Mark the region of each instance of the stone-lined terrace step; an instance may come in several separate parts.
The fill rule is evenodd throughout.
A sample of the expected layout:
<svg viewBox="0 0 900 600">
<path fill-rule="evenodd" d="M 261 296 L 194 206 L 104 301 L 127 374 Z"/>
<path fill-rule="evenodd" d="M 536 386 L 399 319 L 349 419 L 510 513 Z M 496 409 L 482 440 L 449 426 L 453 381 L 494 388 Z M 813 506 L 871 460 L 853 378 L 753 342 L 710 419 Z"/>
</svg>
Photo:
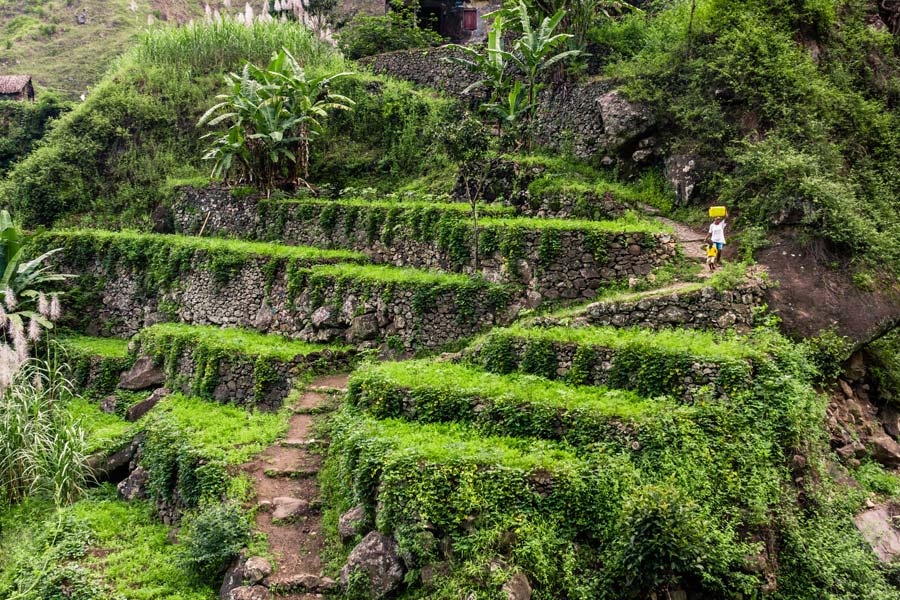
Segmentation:
<svg viewBox="0 0 900 600">
<path fill-rule="evenodd" d="M 718 336 L 710 332 L 694 330 L 676 330 L 622 329 L 611 327 L 528 327 L 519 325 L 493 331 L 469 349 L 468 359 L 490 371 L 499 373 L 524 372 L 552 379 L 564 379 L 571 383 L 606 386 L 633 390 L 647 397 L 665 394 L 680 395 L 688 402 L 702 394 L 717 397 L 727 396 L 731 391 L 748 385 L 752 380 L 756 363 L 765 358 L 765 353 L 743 338 Z"/>
<path fill-rule="evenodd" d="M 44 235 L 40 242 L 46 247 L 64 247 L 59 268 L 81 275 L 76 282 L 86 303 L 70 312 L 82 321 L 72 324 L 105 335 L 130 336 L 146 326 L 163 321 L 235 326 L 316 342 L 387 343 L 398 349 L 435 348 L 498 324 L 509 323 L 516 313 L 513 289 L 478 277 L 380 265 L 356 264 L 363 259 L 358 253 L 219 240 L 214 250 L 207 251 L 204 239 L 196 245 L 179 236 L 120 234 L 92 231 L 55 231 Z M 347 257 L 354 262 L 338 262 Z"/>
<path fill-rule="evenodd" d="M 680 283 L 662 288 L 640 292 L 627 292 L 605 295 L 598 300 L 589 304 L 567 308 L 532 320 L 533 325 L 544 327 L 562 325 L 575 327 L 612 325 L 618 327 L 709 329 L 725 332 L 736 330 L 743 333 L 752 328 L 756 310 L 763 304 L 767 283 L 763 270 L 754 268 L 749 271 L 740 283 L 728 289 L 721 289 L 715 277 L 703 282 Z"/>
<path fill-rule="evenodd" d="M 161 323 L 142 330 L 135 338 L 135 352 L 153 357 L 165 370 L 168 386 L 182 389 L 186 393 L 226 402 L 277 409 L 301 378 L 311 375 L 345 370 L 354 362 L 355 352 L 352 347 L 308 343 L 242 329 L 172 323 Z"/>
<path fill-rule="evenodd" d="M 62 361 L 67 367 L 69 379 L 75 384 L 82 395 L 99 396 L 112 393 L 119 382 L 120 375 L 133 365 L 135 357 L 129 353 L 127 340 L 112 338 L 101 338 L 67 333 L 56 339 L 63 352 Z"/>
<path fill-rule="evenodd" d="M 482 371 L 467 365 L 427 360 L 362 365 L 352 375 L 349 383 L 347 401 L 379 418 L 401 418 L 423 422 L 471 422 L 482 434 L 528 437 L 565 441 L 580 447 L 599 442 L 610 442 L 628 448 L 635 442 L 641 424 L 665 414 L 686 410 L 666 398 L 644 399 L 632 392 L 584 386 L 573 386 L 523 374 L 503 375 Z"/>
<path fill-rule="evenodd" d="M 257 239 L 276 239 L 291 243 L 354 249 L 364 252 L 375 262 L 420 268 L 438 268 L 449 271 L 478 272 L 493 280 L 522 283 L 541 300 L 589 298 L 611 282 L 644 275 L 675 257 L 676 245 L 669 227 L 658 222 L 629 215 L 619 219 L 602 221 L 514 217 L 502 206 L 479 207 L 477 269 L 475 262 L 475 238 L 470 206 L 459 203 L 304 199 L 289 201 L 230 199 L 223 190 L 213 189 L 207 202 L 202 189 L 189 196 L 201 206 L 196 213 L 184 207 L 174 212 L 181 231 L 198 231 L 198 217 L 211 216 L 206 230 L 225 235 L 236 234 Z"/>
<path fill-rule="evenodd" d="M 371 522 L 377 522 L 381 530 L 417 533 L 437 545 L 445 535 L 466 535 L 479 520 L 493 524 L 514 515 L 550 515 L 572 528 L 575 535 L 588 542 L 599 542 L 618 513 L 623 486 L 633 480 L 633 467 L 622 457 L 601 452 L 591 453 L 582 458 L 549 442 L 480 435 L 471 429 L 457 424 L 431 424 L 411 423 L 390 419 L 380 420 L 345 410 L 329 422 L 331 441 L 329 460 L 343 489 L 353 490 L 353 503 L 363 506 Z"/>
</svg>

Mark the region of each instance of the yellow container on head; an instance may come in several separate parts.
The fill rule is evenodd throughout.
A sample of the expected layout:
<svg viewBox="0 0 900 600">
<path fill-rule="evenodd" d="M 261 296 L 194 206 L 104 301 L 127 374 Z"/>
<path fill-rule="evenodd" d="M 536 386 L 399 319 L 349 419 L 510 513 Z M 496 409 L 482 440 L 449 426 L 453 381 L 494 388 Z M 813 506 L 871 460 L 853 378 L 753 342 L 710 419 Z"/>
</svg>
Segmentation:
<svg viewBox="0 0 900 600">
<path fill-rule="evenodd" d="M 713 218 L 718 217 L 726 217 L 726 207 L 722 206 L 714 206 L 709 208 L 709 217 Z"/>
</svg>

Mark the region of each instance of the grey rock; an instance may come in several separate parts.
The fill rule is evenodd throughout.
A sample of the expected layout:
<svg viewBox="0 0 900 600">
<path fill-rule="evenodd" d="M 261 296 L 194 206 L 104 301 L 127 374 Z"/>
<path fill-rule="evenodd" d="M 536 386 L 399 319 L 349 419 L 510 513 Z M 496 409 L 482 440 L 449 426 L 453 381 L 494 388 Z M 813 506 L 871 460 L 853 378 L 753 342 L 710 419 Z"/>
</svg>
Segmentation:
<svg viewBox="0 0 900 600">
<path fill-rule="evenodd" d="M 376 315 L 370 313 L 366 313 L 353 318 L 351 325 L 348 331 L 348 340 L 355 342 L 370 340 L 377 338 L 379 333 L 379 327 Z"/>
<path fill-rule="evenodd" d="M 598 101 L 608 150 L 614 152 L 631 143 L 635 143 L 656 123 L 652 111 L 647 106 L 629 101 L 621 90 L 614 90 L 599 97 Z"/>
<path fill-rule="evenodd" d="M 243 557 L 239 556 L 231 563 L 224 576 L 222 585 L 220 586 L 219 595 L 219 600 L 230 600 L 231 592 L 235 589 L 243 586 Z"/>
<path fill-rule="evenodd" d="M 123 389 L 135 391 L 142 390 L 161 385 L 165 382 L 165 374 L 161 368 L 155 364 L 153 358 L 146 356 L 141 356 L 134 364 L 132 368 L 121 376 L 118 387 Z"/>
<path fill-rule="evenodd" d="M 502 590 L 507 600 L 530 600 L 532 595 L 532 589 L 526 575 L 520 572 L 514 575 L 503 585 Z"/>
<path fill-rule="evenodd" d="M 252 586 L 242 586 L 232 589 L 228 595 L 229 600 L 269 600 L 271 597 L 269 590 L 265 587 L 258 585 Z"/>
<path fill-rule="evenodd" d="M 154 390 L 148 398 L 133 405 L 127 411 L 125 417 L 127 421 L 132 422 L 136 421 L 146 414 L 162 399 L 171 393 L 170 389 L 162 387 Z"/>
<path fill-rule="evenodd" d="M 896 408 L 892 406 L 888 406 L 883 408 L 879 417 L 886 433 L 896 439 L 900 436 L 900 411 Z"/>
<path fill-rule="evenodd" d="M 306 500 L 289 497 L 277 497 L 273 499 L 274 511 L 272 515 L 273 521 L 289 521 L 294 520 L 305 514 L 308 509 L 309 504 Z"/>
<path fill-rule="evenodd" d="M 894 563 L 900 554 L 900 532 L 893 525 L 891 515 L 885 506 L 878 506 L 858 514 L 854 519 L 855 525 L 882 563 Z"/>
<path fill-rule="evenodd" d="M 335 309 L 330 306 L 324 305 L 315 310 L 311 316 L 310 320 L 316 329 L 320 329 L 330 327 L 337 325 L 337 315 Z"/>
<path fill-rule="evenodd" d="M 268 331 L 271 327 L 274 320 L 274 312 L 267 302 L 264 302 L 256 314 L 253 321 L 253 327 L 259 331 Z"/>
<path fill-rule="evenodd" d="M 147 497 L 147 492 L 146 485 L 149 478 L 149 474 L 143 467 L 138 466 L 128 477 L 117 485 L 117 492 L 119 497 L 124 500 L 129 501 L 136 499 L 143 499 Z"/>
<path fill-rule="evenodd" d="M 367 576 L 373 598 L 383 598 L 397 589 L 403 580 L 405 569 L 399 557 L 397 544 L 392 538 L 377 531 L 372 531 L 352 550 L 345 565 L 340 571 L 340 586 L 346 592 L 349 582 L 350 574 L 354 572 L 364 572 Z"/>
<path fill-rule="evenodd" d="M 247 559 L 244 565 L 244 579 L 247 584 L 257 584 L 265 578 L 272 574 L 273 570 L 269 561 L 262 557 L 256 556 Z"/>
<path fill-rule="evenodd" d="M 693 199 L 696 186 L 702 181 L 704 173 L 699 155 L 691 154 L 676 154 L 668 157 L 665 162 L 665 177 L 674 188 L 676 195 L 676 203 L 682 206 L 686 205 Z"/>
<path fill-rule="evenodd" d="M 114 394 L 106 397 L 101 401 L 100 406 L 100 411 L 107 414 L 114 414 L 117 403 L 117 398 Z"/>
<path fill-rule="evenodd" d="M 365 509 L 361 506 L 356 506 L 340 516 L 338 523 L 338 531 L 342 541 L 347 542 L 356 536 L 362 529 L 365 525 L 367 519 Z"/>
<path fill-rule="evenodd" d="M 117 471 L 124 468 L 132 461 L 143 438 L 143 434 L 140 434 L 111 454 L 96 454 L 89 457 L 86 461 L 86 467 L 93 479 L 99 483 L 109 481 L 110 477 Z"/>
<path fill-rule="evenodd" d="M 873 455 L 876 460 L 884 465 L 893 467 L 900 466 L 900 445 L 897 441 L 885 434 L 881 433 L 873 437 L 871 441 L 873 449 Z"/>
</svg>

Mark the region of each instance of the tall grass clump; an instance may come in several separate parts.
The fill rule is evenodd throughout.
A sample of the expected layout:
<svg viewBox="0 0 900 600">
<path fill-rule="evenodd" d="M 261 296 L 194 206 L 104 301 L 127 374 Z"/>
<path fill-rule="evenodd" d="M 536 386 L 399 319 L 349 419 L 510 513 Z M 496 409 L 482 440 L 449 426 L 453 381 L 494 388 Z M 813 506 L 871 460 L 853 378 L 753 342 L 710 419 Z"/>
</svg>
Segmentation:
<svg viewBox="0 0 900 600">
<path fill-rule="evenodd" d="M 141 39 L 132 53 L 132 58 L 141 64 L 169 65 L 176 68 L 189 69 L 202 73 L 233 70 L 239 67 L 243 61 L 254 62 L 268 62 L 273 52 L 283 47 L 288 49 L 303 66 L 314 70 L 340 70 L 345 65 L 340 54 L 327 44 L 322 44 L 312 32 L 304 26 L 294 23 L 261 22 L 255 21 L 250 26 L 231 20 L 218 19 L 211 22 L 200 22 L 172 29 L 156 29 L 148 31 Z"/>
<path fill-rule="evenodd" d="M 62 376 L 61 368 L 50 361 L 32 360 L 21 367 L 10 386 L 0 396 L 0 509 L 20 501 L 29 496 L 41 496 L 49 498 L 59 505 L 72 501 L 84 490 L 87 474 L 85 469 L 86 441 L 84 431 L 65 409 L 61 402 L 72 394 L 71 384 Z"/>
</svg>

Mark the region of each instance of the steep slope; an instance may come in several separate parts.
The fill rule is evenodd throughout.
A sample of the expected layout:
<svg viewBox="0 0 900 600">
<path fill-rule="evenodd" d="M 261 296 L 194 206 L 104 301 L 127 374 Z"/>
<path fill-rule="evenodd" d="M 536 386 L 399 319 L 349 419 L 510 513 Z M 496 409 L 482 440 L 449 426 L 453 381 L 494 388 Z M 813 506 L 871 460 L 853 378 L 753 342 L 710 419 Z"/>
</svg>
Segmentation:
<svg viewBox="0 0 900 600">
<path fill-rule="evenodd" d="M 196 0 L 1 0 L 0 10 L 0 72 L 7 74 L 28 74 L 33 76 L 38 85 L 61 93 L 71 98 L 77 98 L 98 81 L 113 60 L 128 49 L 151 20 L 157 23 L 181 23 L 203 15 L 203 3 Z"/>
</svg>

